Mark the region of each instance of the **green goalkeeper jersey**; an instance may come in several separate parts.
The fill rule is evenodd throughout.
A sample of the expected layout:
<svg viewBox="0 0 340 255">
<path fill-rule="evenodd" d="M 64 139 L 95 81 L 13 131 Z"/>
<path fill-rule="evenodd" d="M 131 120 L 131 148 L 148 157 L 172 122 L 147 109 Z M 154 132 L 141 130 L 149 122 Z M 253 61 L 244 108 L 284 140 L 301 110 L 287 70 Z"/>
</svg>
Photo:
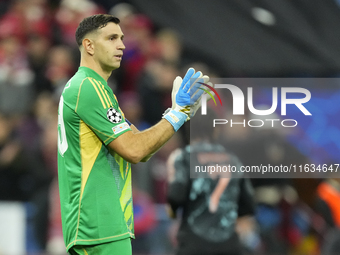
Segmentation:
<svg viewBox="0 0 340 255">
<path fill-rule="evenodd" d="M 60 194 L 63 234 L 67 250 L 76 245 L 93 245 L 123 239 L 129 237 L 134 238 L 131 178 L 131 165 L 117 154 L 109 152 L 107 145 L 116 138 L 127 131 L 131 131 L 119 106 L 116 98 L 111 89 L 103 78 L 90 68 L 80 67 L 78 71 L 66 85 L 60 99 L 58 115 L 58 174 Z"/>
</svg>

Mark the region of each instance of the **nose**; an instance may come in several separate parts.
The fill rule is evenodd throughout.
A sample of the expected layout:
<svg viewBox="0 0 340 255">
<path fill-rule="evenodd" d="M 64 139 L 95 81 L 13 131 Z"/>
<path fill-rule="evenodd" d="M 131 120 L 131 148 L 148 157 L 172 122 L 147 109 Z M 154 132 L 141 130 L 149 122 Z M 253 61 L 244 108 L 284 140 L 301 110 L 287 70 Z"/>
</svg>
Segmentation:
<svg viewBox="0 0 340 255">
<path fill-rule="evenodd" d="M 120 50 L 124 50 L 126 48 L 122 40 L 120 40 L 120 42 L 117 48 Z"/>
</svg>

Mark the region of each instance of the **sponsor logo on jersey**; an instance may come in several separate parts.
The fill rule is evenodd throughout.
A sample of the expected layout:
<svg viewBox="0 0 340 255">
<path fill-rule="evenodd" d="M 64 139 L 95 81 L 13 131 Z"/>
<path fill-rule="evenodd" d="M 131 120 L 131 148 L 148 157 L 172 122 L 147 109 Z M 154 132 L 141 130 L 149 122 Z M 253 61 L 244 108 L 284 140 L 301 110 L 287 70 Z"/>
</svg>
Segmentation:
<svg viewBox="0 0 340 255">
<path fill-rule="evenodd" d="M 112 128 L 114 134 L 118 134 L 125 130 L 129 129 L 129 125 L 125 122 L 122 123 Z"/>
</svg>

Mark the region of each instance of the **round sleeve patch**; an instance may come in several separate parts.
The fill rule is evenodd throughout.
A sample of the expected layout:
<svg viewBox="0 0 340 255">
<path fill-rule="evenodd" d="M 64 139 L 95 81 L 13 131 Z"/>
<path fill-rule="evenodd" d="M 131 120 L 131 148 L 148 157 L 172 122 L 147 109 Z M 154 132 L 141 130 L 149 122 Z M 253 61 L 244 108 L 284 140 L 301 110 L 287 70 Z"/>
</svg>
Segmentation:
<svg viewBox="0 0 340 255">
<path fill-rule="evenodd" d="M 110 122 L 114 123 L 118 123 L 122 121 L 122 117 L 121 113 L 119 113 L 116 109 L 112 108 L 109 108 L 107 111 L 107 117 L 110 121 Z"/>
</svg>

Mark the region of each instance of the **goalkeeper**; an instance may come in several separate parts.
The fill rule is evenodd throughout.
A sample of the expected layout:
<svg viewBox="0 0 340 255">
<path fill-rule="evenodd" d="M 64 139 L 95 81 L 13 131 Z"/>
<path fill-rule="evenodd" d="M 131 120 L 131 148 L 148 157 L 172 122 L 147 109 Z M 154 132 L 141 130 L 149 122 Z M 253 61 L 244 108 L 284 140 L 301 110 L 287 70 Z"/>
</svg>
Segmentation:
<svg viewBox="0 0 340 255">
<path fill-rule="evenodd" d="M 183 78 L 177 77 L 174 81 L 172 96 L 173 105 L 171 109 L 166 112 L 158 124 L 144 131 L 140 131 L 126 119 L 118 104 L 117 100 L 107 83 L 112 71 L 119 68 L 125 47 L 123 43 L 124 35 L 119 25 L 119 19 L 107 14 L 99 14 L 84 19 L 79 25 L 76 32 L 76 38 L 81 54 L 80 66 L 77 72 L 68 82 L 65 87 L 60 99 L 58 114 L 58 172 L 64 242 L 69 254 L 131 255 L 131 238 L 134 238 L 131 180 L 131 169 L 130 164 L 148 160 L 160 147 L 166 143 L 183 124 L 193 116 L 200 106 L 200 101 L 203 90 L 199 89 L 202 82 L 208 82 L 209 78 L 191 67 Z"/>
</svg>

